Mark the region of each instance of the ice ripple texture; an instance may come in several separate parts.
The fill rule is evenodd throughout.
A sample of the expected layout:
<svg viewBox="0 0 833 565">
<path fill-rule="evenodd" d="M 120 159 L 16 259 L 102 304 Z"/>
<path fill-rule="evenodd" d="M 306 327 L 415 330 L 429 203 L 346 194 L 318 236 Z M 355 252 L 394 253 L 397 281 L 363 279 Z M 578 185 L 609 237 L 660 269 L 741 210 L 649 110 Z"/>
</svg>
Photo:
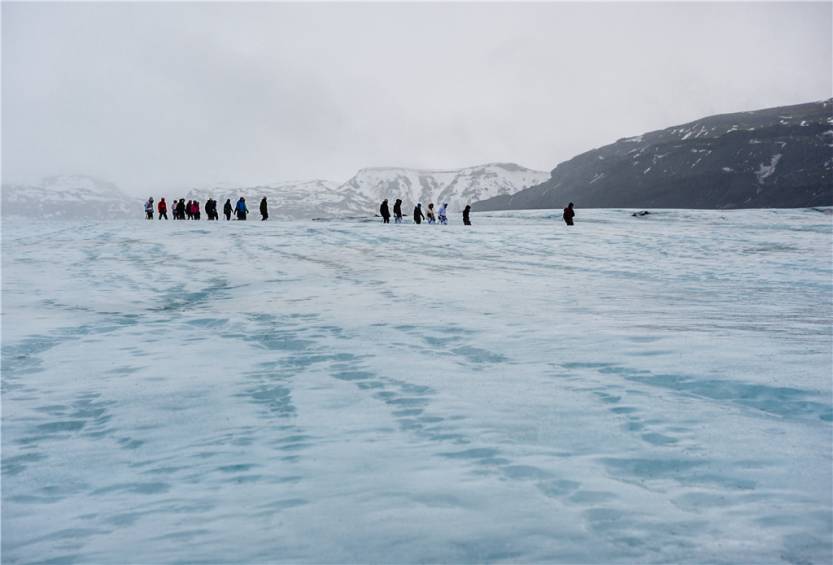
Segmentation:
<svg viewBox="0 0 833 565">
<path fill-rule="evenodd" d="M 5 563 L 339 562 L 831 563 L 831 522 L 831 217 L 813 210 L 704 212 L 661 211 L 638 219 L 622 210 L 580 210 L 577 225 L 568 230 L 554 212 L 477 214 L 472 227 L 290 222 L 3 223 L 2 442 L 2 550 Z"/>
</svg>

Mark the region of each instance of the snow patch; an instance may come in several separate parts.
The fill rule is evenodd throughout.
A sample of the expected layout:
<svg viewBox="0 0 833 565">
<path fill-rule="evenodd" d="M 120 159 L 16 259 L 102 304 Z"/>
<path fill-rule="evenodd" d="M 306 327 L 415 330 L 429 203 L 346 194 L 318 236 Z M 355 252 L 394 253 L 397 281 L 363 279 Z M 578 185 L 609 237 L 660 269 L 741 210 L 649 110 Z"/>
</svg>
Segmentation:
<svg viewBox="0 0 833 565">
<path fill-rule="evenodd" d="M 606 173 L 597 173 L 589 182 L 589 184 L 592 184 L 600 180 L 606 176 Z"/>
<path fill-rule="evenodd" d="M 775 154 L 771 159 L 769 165 L 761 163 L 758 169 L 755 173 L 759 184 L 764 182 L 763 181 L 767 178 L 771 176 L 775 172 L 777 165 L 781 158 L 783 154 Z"/>
</svg>

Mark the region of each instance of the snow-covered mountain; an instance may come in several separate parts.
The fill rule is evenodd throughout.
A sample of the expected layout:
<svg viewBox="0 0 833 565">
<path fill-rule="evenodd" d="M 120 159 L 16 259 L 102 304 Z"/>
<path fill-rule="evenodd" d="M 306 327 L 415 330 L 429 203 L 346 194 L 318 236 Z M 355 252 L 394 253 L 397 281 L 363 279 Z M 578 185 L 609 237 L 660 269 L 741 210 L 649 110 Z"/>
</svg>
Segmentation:
<svg viewBox="0 0 833 565">
<path fill-rule="evenodd" d="M 403 212 L 409 213 L 417 202 L 421 202 L 425 208 L 430 201 L 438 205 L 447 201 L 451 212 L 460 211 L 468 204 L 497 196 L 511 194 L 545 181 L 549 178 L 549 173 L 526 168 L 513 163 L 491 163 L 483 165 L 451 170 L 429 170 L 402 168 L 364 168 L 338 189 L 342 198 L 341 207 L 357 213 L 375 212 L 383 199 L 387 197 L 392 205 L 396 198 L 403 199 Z"/>
<path fill-rule="evenodd" d="M 493 163 L 453 170 L 425 170 L 390 167 L 362 169 L 346 183 L 323 180 L 284 181 L 256 186 L 236 186 L 231 183 L 153 195 L 156 202 L 163 196 L 170 202 L 178 198 L 195 199 L 203 204 L 210 197 L 222 204 L 229 198 L 234 204 L 241 195 L 245 198 L 251 211 L 256 211 L 261 198 L 267 197 L 271 217 L 285 219 L 332 218 L 350 216 L 371 216 L 376 213 L 382 200 L 387 197 L 392 204 L 397 197 L 403 199 L 403 212 L 409 214 L 416 203 L 448 202 L 450 212 L 460 211 L 467 204 L 496 196 L 512 194 L 548 179 L 549 173 L 529 169 L 510 163 Z M 4 185 L 2 191 L 3 214 L 65 218 L 143 217 L 143 207 L 146 196 L 126 196 L 114 184 L 83 176 L 66 176 L 45 178 L 39 185 Z"/>
<path fill-rule="evenodd" d="M 24 184 L 4 184 L 1 191 L 3 215 L 35 216 L 49 218 L 92 218 L 125 217 L 132 213 L 142 213 L 141 201 L 137 205 L 137 199 L 121 192 L 115 184 L 84 175 L 69 175 L 44 178 L 38 185 Z"/>
<path fill-rule="evenodd" d="M 281 181 L 273 184 L 234 188 L 229 186 L 193 189 L 180 196 L 172 193 L 171 198 L 197 199 L 202 205 L 210 197 L 218 201 L 218 210 L 222 212 L 222 204 L 229 198 L 234 206 L 239 197 L 244 197 L 251 212 L 256 212 L 262 198 L 266 197 L 268 202 L 270 217 L 286 219 L 308 219 L 318 217 L 334 217 L 344 210 L 339 204 L 341 200 L 338 190 L 339 182 L 323 180 L 304 180 L 300 181 Z"/>
</svg>

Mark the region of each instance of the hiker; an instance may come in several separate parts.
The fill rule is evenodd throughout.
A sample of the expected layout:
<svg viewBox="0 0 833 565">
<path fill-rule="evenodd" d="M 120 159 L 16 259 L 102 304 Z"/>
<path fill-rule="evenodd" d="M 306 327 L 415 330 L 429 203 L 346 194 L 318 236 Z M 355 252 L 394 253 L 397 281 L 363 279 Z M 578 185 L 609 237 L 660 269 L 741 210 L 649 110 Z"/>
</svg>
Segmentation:
<svg viewBox="0 0 833 565">
<path fill-rule="evenodd" d="M 436 223 L 436 218 L 434 208 L 434 204 L 429 202 L 428 207 L 426 214 L 427 223 L 432 224 Z"/>
<path fill-rule="evenodd" d="M 154 209 L 153 203 L 154 201 L 152 197 L 149 197 L 145 204 L 146 219 L 148 220 L 152 220 L 153 218 L 153 207 Z"/>
<path fill-rule="evenodd" d="M 448 204 L 444 202 L 438 211 L 438 215 L 439 223 L 443 225 L 447 225 L 448 221 L 447 220 L 447 208 Z"/>
<path fill-rule="evenodd" d="M 240 197 L 235 208 L 236 215 L 238 220 L 245 221 L 248 213 L 249 213 L 245 203 L 245 199 L 242 197 Z"/>
<path fill-rule="evenodd" d="M 217 202 L 213 198 L 209 198 L 205 205 L 205 209 L 208 216 L 208 220 L 216 220 L 218 219 L 216 206 Z"/>
<path fill-rule="evenodd" d="M 380 206 L 380 214 L 383 219 L 383 223 L 387 224 L 390 223 L 390 213 L 388 205 L 388 199 L 384 199 Z"/>
<path fill-rule="evenodd" d="M 393 209 L 394 215 L 394 221 L 398 224 L 402 223 L 403 219 L 401 207 L 402 201 L 401 199 L 396 199 Z"/>
<path fill-rule="evenodd" d="M 224 205 L 224 214 L 226 218 L 227 221 L 230 221 L 231 216 L 233 209 L 232 205 L 229 197 Z"/>
<path fill-rule="evenodd" d="M 570 226 L 574 225 L 573 220 L 575 214 L 574 209 L 574 205 L 571 201 L 563 211 L 563 218 L 566 224 Z"/>
<path fill-rule="evenodd" d="M 421 203 L 418 203 L 414 209 L 413 214 L 414 222 L 417 224 L 421 224 L 421 222 L 425 217 L 422 211 L 421 207 Z"/>
<path fill-rule="evenodd" d="M 185 199 L 181 198 L 178 203 L 176 208 L 176 212 L 179 220 L 184 220 L 185 218 L 186 210 Z"/>
<path fill-rule="evenodd" d="M 167 211 L 167 204 L 163 196 L 158 204 L 158 219 L 160 220 L 164 217 L 165 220 L 168 220 Z"/>
<path fill-rule="evenodd" d="M 267 201 L 266 197 L 263 197 L 260 203 L 259 209 L 262 217 L 262 221 L 268 220 L 268 216 Z"/>
<path fill-rule="evenodd" d="M 464 225 L 469 226 L 471 225 L 470 218 L 470 213 L 471 207 L 470 205 L 466 205 L 463 212 L 463 221 Z"/>
<path fill-rule="evenodd" d="M 196 220 L 200 220 L 200 205 L 198 201 L 194 199 L 192 206 L 192 211 L 193 219 Z"/>
</svg>

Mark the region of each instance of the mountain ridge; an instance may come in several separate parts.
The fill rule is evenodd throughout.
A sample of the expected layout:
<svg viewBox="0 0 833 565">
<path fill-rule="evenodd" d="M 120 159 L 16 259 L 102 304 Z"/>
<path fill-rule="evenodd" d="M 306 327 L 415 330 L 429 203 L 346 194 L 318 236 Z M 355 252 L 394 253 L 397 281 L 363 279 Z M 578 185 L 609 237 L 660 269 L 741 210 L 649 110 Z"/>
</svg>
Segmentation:
<svg viewBox="0 0 833 565">
<path fill-rule="evenodd" d="M 392 205 L 395 198 L 403 198 L 403 211 L 407 215 L 417 202 L 449 202 L 450 211 L 462 210 L 464 205 L 482 198 L 515 192 L 544 180 L 549 173 L 529 169 L 513 163 L 488 163 L 455 169 L 417 169 L 406 167 L 365 167 L 344 183 L 319 179 L 273 182 L 251 186 L 224 183 L 177 191 L 169 190 L 165 196 L 169 202 L 176 198 L 196 199 L 203 203 L 210 197 L 217 199 L 221 206 L 227 197 L 234 201 L 241 196 L 246 198 L 250 209 L 255 210 L 262 197 L 267 197 L 271 217 L 289 219 L 308 218 L 333 218 L 356 215 L 371 216 L 377 213 L 381 199 L 388 198 Z M 112 183 L 82 175 L 48 176 L 38 184 L 4 184 L 2 188 L 3 215 L 35 216 L 54 218 L 86 218 L 142 216 L 145 197 L 128 197 Z M 156 202 L 161 196 L 153 195 Z"/>
<path fill-rule="evenodd" d="M 830 173 L 833 169 L 833 99 L 814 102 L 709 116 L 683 124 L 620 139 L 613 143 L 587 151 L 557 165 L 547 181 L 511 195 L 503 195 L 476 203 L 473 208 L 480 211 L 497 210 L 560 208 L 572 200 L 579 207 L 656 208 L 694 208 L 711 209 L 824 206 L 833 204 Z"/>
</svg>

